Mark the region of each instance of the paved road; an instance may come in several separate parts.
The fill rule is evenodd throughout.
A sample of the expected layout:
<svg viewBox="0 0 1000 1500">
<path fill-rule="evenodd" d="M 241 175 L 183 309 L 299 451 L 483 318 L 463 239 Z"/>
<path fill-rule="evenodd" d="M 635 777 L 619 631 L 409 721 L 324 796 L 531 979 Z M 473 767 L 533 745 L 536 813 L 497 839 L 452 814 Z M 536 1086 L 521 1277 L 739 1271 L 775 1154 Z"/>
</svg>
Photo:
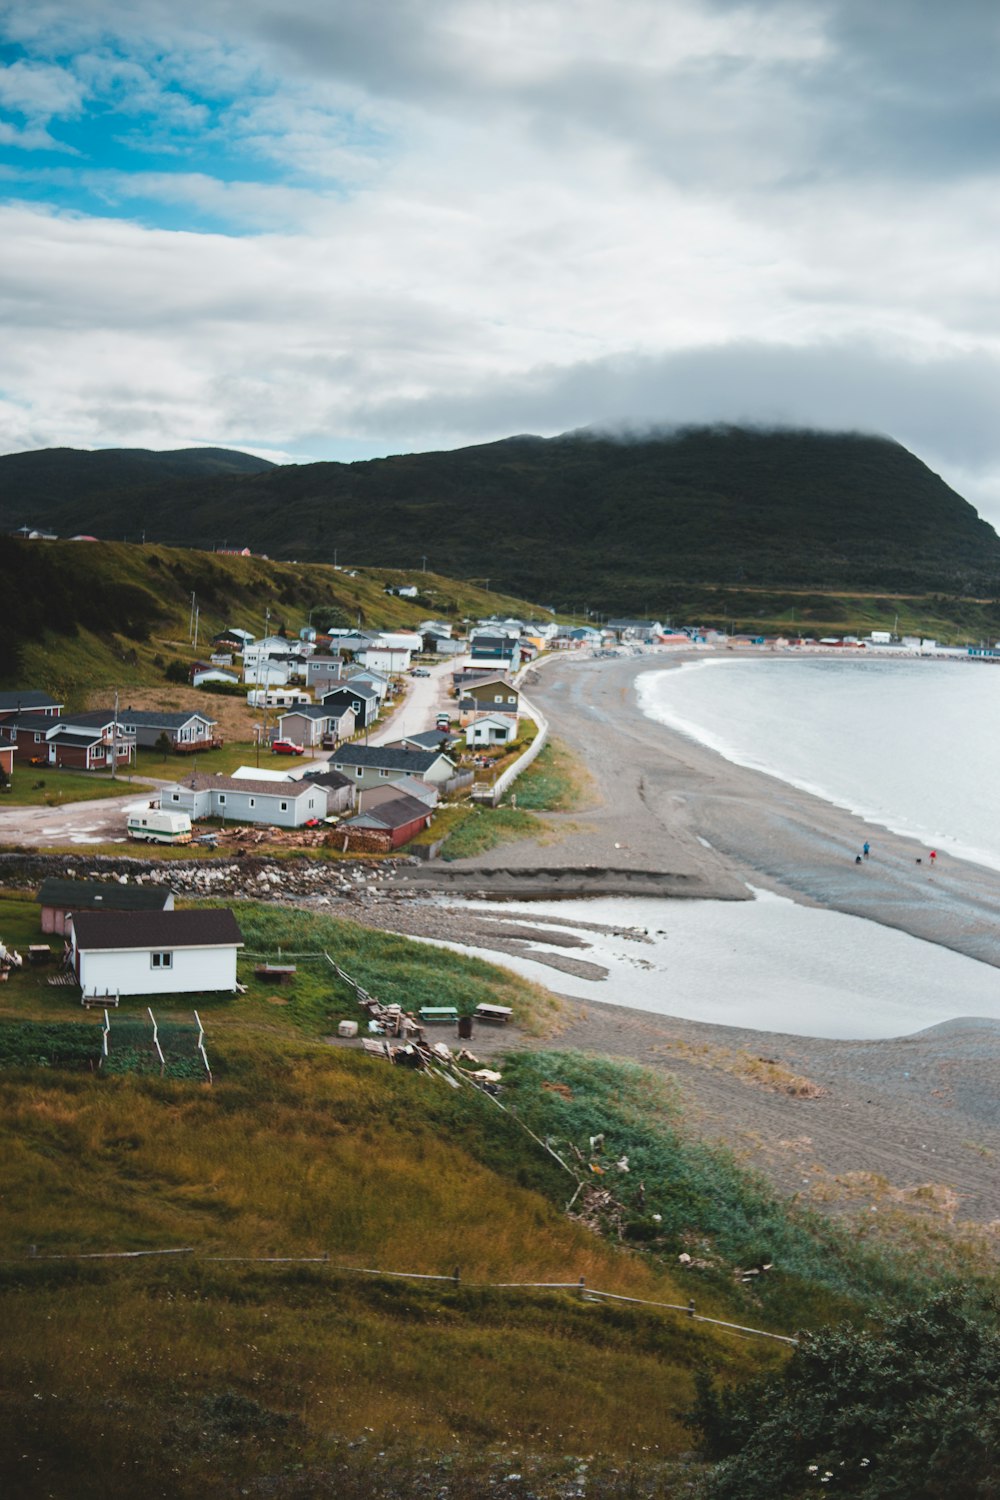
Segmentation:
<svg viewBox="0 0 1000 1500">
<path fill-rule="evenodd" d="M 452 673 L 465 664 L 465 657 L 452 657 L 429 668 L 429 676 L 408 679 L 406 697 L 387 722 L 369 736 L 369 744 L 383 745 L 397 741 L 405 735 L 419 733 L 435 729 L 435 715 L 442 710 L 451 712 L 453 704 L 449 697 Z"/>
</svg>

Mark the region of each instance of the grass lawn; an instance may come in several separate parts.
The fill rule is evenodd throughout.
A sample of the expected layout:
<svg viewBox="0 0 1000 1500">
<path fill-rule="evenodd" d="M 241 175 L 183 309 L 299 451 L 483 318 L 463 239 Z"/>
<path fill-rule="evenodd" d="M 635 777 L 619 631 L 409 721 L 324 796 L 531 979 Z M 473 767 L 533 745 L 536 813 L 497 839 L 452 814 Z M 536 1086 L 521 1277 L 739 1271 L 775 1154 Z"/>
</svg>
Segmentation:
<svg viewBox="0 0 1000 1500">
<path fill-rule="evenodd" d="M 266 748 L 261 747 L 258 758 L 258 748 L 253 742 L 234 742 L 225 744 L 219 749 L 181 755 L 169 752 L 165 758 L 162 751 L 144 747 L 137 749 L 136 772 L 164 780 L 178 780 L 194 772 L 210 774 L 220 773 L 229 775 L 241 766 L 258 767 L 263 770 L 290 772 L 317 759 L 307 748 L 303 756 L 276 754 Z"/>
<path fill-rule="evenodd" d="M 0 809 L 13 806 L 54 806 L 88 800 L 127 795 L 131 789 L 125 772 L 115 780 L 103 773 L 76 772 L 45 767 L 22 766 L 17 764 L 14 770 L 10 787 L 0 794 Z"/>
</svg>

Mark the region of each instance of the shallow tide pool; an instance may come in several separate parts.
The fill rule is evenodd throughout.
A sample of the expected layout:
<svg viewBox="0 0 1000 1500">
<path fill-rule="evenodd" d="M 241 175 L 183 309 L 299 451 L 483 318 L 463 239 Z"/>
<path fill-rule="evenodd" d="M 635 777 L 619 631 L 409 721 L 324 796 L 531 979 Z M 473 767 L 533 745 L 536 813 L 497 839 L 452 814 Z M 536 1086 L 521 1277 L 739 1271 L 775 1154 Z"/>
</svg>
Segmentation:
<svg viewBox="0 0 1000 1500">
<path fill-rule="evenodd" d="M 962 1016 L 1000 1020 L 1000 970 L 941 947 L 857 917 L 803 906 L 768 892 L 757 891 L 752 902 L 604 898 L 516 904 L 446 901 L 447 906 L 494 913 L 531 926 L 574 930 L 576 922 L 599 923 L 615 932 L 579 932 L 589 946 L 567 950 L 540 942 L 532 948 L 588 960 L 609 970 L 605 980 L 579 978 L 523 956 L 452 944 L 457 951 L 485 954 L 519 974 L 560 993 L 713 1024 L 836 1039 L 871 1039 L 904 1036 Z"/>
</svg>

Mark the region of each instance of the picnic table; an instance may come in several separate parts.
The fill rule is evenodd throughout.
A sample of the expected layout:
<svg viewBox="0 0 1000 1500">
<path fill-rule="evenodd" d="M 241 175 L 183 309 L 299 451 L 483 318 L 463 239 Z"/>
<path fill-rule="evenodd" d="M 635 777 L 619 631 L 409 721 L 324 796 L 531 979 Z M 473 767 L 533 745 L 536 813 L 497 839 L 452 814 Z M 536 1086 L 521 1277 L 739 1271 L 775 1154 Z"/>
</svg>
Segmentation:
<svg viewBox="0 0 1000 1500">
<path fill-rule="evenodd" d="M 297 971 L 297 966 L 293 964 L 287 965 L 264 963 L 255 966 L 255 974 L 258 978 L 271 980 L 279 984 L 290 981 L 295 975 Z"/>
<path fill-rule="evenodd" d="M 441 1023 L 448 1024 L 458 1024 L 458 1012 L 456 1006 L 424 1006 L 419 1009 L 420 1020 L 429 1024 Z"/>
</svg>

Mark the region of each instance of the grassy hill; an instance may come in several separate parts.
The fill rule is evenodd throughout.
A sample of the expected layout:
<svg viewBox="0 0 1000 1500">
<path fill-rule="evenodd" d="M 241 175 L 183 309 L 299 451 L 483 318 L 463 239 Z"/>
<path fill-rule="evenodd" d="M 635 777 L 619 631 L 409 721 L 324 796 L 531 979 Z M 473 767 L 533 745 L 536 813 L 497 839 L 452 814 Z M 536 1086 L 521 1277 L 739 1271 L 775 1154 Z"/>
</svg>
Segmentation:
<svg viewBox="0 0 1000 1500">
<path fill-rule="evenodd" d="M 480 1496 L 497 1492 L 519 1497 L 574 1493 L 629 1497 L 688 1493 L 686 1469 L 674 1489 L 668 1470 L 692 1444 L 683 1420 L 699 1369 L 736 1384 L 781 1368 L 788 1350 L 656 1307 L 504 1283 L 578 1283 L 626 1298 L 669 1303 L 732 1323 L 787 1333 L 845 1315 L 857 1325 L 921 1296 L 929 1281 L 949 1279 L 934 1257 L 908 1263 L 879 1249 L 875 1225 L 853 1234 L 783 1205 L 724 1154 L 699 1144 L 667 1079 L 630 1066 L 545 1051 L 513 1057 L 505 1067 L 504 1111 L 482 1095 L 327 1044 L 338 1017 L 358 1013 L 325 964 L 302 959 L 294 986 L 277 997 L 252 976 L 252 953 L 329 951 L 385 1000 L 419 1001 L 427 989 L 448 1000 L 492 989 L 520 1013 L 535 1004 L 529 986 L 482 963 L 308 913 L 244 904 L 238 913 L 247 941 L 245 997 L 155 1004 L 165 1034 L 199 1002 L 216 1082 L 158 1077 L 137 1049 L 118 1072 L 92 1073 L 78 1041 L 99 1027 L 30 971 L 0 988 L 0 1123 L 6 1143 L 0 1175 L 5 1210 L 0 1238 L 0 1480 L 9 1495 L 275 1496 Z M 0 899 L 0 934 L 24 943 L 38 921 L 33 902 Z M 592 1174 L 590 1136 L 601 1133 L 605 1168 L 625 1152 L 632 1172 Z M 585 1185 L 567 1214 L 575 1183 L 538 1142 L 549 1139 Z M 143 1013 L 140 1001 L 125 1001 L 111 1022 L 120 1032 Z M 746 1286 L 737 1269 L 765 1258 L 775 1270 Z M 102 1251 L 176 1251 L 185 1253 L 107 1261 Z M 610 1190 L 611 1208 L 588 1196 L 591 1183 Z M 411 1281 L 367 1272 L 416 1272 Z"/>
<path fill-rule="evenodd" d="M 197 653 L 190 639 L 192 593 L 200 610 L 199 652 L 205 655 L 212 634 L 232 625 L 263 635 L 267 610 L 272 631 L 283 626 L 292 634 L 308 622 L 310 611 L 339 610 L 343 623 L 373 626 L 413 626 L 430 615 L 456 619 L 502 611 L 529 612 L 534 608 L 523 600 L 428 573 L 412 575 L 386 570 L 340 570 L 328 565 L 281 563 L 147 544 L 23 541 L 6 539 L 2 631 L 0 635 L 0 686 L 30 685 L 47 689 L 78 708 L 91 691 L 163 684 L 163 663 L 173 658 L 193 659 Z M 416 601 L 385 594 L 385 587 L 413 579 L 422 589 Z"/>
<path fill-rule="evenodd" d="M 152 538 L 210 546 L 225 536 L 275 557 L 338 559 L 372 566 L 417 567 L 425 553 L 439 573 L 481 580 L 561 608 L 663 612 L 686 610 L 692 592 L 709 585 L 777 589 L 812 586 L 834 589 L 1000 596 L 1000 538 L 961 497 L 903 447 L 886 439 L 851 434 L 700 428 L 622 442 L 587 433 L 548 439 L 521 437 L 452 452 L 408 455 L 366 462 L 273 467 L 240 478 L 201 475 L 122 496 L 110 492 L 51 502 L 40 518 L 64 531 L 84 529 L 111 536 L 144 528 Z M 16 455 L 22 465 L 40 456 Z"/>
</svg>

